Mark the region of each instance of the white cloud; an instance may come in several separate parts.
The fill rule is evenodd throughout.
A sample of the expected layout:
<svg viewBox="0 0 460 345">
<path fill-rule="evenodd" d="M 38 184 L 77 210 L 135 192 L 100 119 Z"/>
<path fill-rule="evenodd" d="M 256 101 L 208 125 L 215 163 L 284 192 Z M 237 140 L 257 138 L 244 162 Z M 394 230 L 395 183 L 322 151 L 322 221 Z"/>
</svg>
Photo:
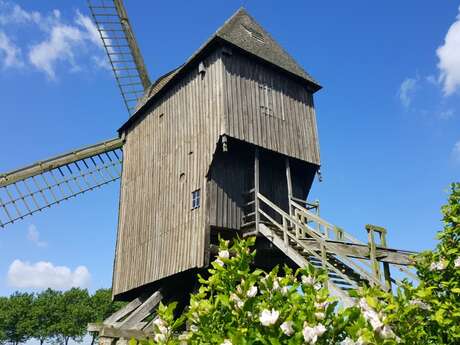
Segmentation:
<svg viewBox="0 0 460 345">
<path fill-rule="evenodd" d="M 443 90 L 445 97 L 453 94 L 460 85 L 460 14 L 457 14 L 457 19 L 450 27 L 444 39 L 444 44 L 437 48 L 436 53 L 439 59 L 438 66 L 440 71 L 439 80 L 443 86 Z"/>
<path fill-rule="evenodd" d="M 453 148 L 452 151 L 452 155 L 455 161 L 460 162 L 460 140 L 455 143 Z"/>
<path fill-rule="evenodd" d="M 40 236 L 39 232 L 34 224 L 32 224 L 28 226 L 27 239 L 35 244 L 39 247 L 45 247 L 47 246 L 47 242 L 43 241 L 40 240 Z"/>
<path fill-rule="evenodd" d="M 409 108 L 412 102 L 412 100 L 414 96 L 416 88 L 417 88 L 418 78 L 407 78 L 401 83 L 398 94 L 401 102 L 406 108 Z"/>
<path fill-rule="evenodd" d="M 4 32 L 0 31 L 0 63 L 4 68 L 15 67 L 21 67 L 23 64 L 20 57 L 21 55 L 21 51 L 9 38 Z"/>
<path fill-rule="evenodd" d="M 42 289 L 46 288 L 61 289 L 68 289 L 72 287 L 88 287 L 90 282 L 90 274 L 88 270 L 85 266 L 79 266 L 73 271 L 69 268 L 65 266 L 55 266 L 50 262 L 40 261 L 33 264 L 16 259 L 11 264 L 8 271 L 8 282 L 10 286 L 17 288 L 23 288 Z"/>
<path fill-rule="evenodd" d="M 75 22 L 83 28 L 85 29 L 84 36 L 97 46 L 103 47 L 99 32 L 96 26 L 93 22 L 89 17 L 82 15 L 77 9 L 76 15 Z"/>
<path fill-rule="evenodd" d="M 5 67 L 24 65 L 20 58 L 21 54 L 20 48 L 12 43 L 7 35 L 9 31 L 14 32 L 16 36 L 22 37 L 22 29 L 35 30 L 34 38 L 38 33 L 41 37 L 33 43 L 20 44 L 27 47 L 27 64 L 43 72 L 51 79 L 57 79 L 57 67 L 61 65 L 67 67 L 67 71 L 74 72 L 85 70 L 85 67 L 93 66 L 106 69 L 107 65 L 103 63 L 103 48 L 99 33 L 91 19 L 77 10 L 72 20 L 65 20 L 57 8 L 47 14 L 34 11 L 29 11 L 11 1 L 0 0 L 0 48 L 0 63 Z M 85 56 L 90 59 L 85 60 Z"/>
<path fill-rule="evenodd" d="M 59 60 L 69 62 L 71 66 L 75 66 L 74 53 L 75 45 L 82 42 L 83 38 L 81 32 L 78 28 L 71 26 L 59 24 L 55 26 L 51 29 L 50 37 L 44 41 L 32 47 L 29 53 L 29 60 L 36 68 L 45 72 L 51 79 L 55 79 L 55 65 Z"/>
<path fill-rule="evenodd" d="M 13 24 L 18 24 L 31 23 L 40 24 L 42 20 L 41 14 L 39 12 L 33 11 L 30 12 L 26 11 L 18 5 L 10 2 L 0 0 L 0 25 L 5 25 L 15 23 Z"/>
<path fill-rule="evenodd" d="M 53 16 L 56 20 L 49 29 L 49 37 L 43 41 L 31 47 L 29 54 L 29 59 L 30 63 L 40 70 L 46 73 L 50 79 L 56 79 L 56 74 L 55 69 L 58 62 L 65 62 L 69 64 L 72 72 L 81 70 L 76 63 L 75 57 L 81 50 L 86 48 L 85 43 L 89 42 L 101 49 L 102 47 L 101 39 L 96 27 L 89 17 L 83 15 L 77 10 L 74 21 L 76 25 L 71 25 L 63 24 L 60 20 L 60 13 L 56 9 Z"/>
</svg>

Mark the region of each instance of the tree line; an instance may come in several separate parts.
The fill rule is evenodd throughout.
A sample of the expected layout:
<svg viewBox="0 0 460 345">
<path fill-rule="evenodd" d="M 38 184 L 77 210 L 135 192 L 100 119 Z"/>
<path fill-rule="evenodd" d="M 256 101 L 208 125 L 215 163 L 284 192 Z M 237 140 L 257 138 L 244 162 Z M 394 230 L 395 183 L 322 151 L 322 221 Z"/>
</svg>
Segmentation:
<svg viewBox="0 0 460 345">
<path fill-rule="evenodd" d="M 30 339 L 36 339 L 41 345 L 45 343 L 62 344 L 67 345 L 70 339 L 80 343 L 87 332 L 87 324 L 93 322 L 101 322 L 121 307 L 123 303 L 111 301 L 111 289 L 99 289 L 91 296 L 86 289 L 73 288 L 64 292 L 48 289 L 38 293 L 15 292 L 10 297 L 0 297 L 0 345 L 9 343 L 15 345 L 25 342 Z M 92 334 L 92 345 L 95 340 L 96 334 Z"/>
</svg>

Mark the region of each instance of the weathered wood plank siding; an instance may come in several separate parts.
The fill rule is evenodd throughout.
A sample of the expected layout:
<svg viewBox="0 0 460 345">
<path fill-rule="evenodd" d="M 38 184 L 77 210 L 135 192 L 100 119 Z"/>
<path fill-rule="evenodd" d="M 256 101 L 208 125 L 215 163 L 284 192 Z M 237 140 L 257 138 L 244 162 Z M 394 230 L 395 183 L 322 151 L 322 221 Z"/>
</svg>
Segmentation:
<svg viewBox="0 0 460 345">
<path fill-rule="evenodd" d="M 224 110 L 226 117 L 225 132 L 230 136 L 296 158 L 319 165 L 320 159 L 316 120 L 313 105 L 312 95 L 305 86 L 287 75 L 241 53 L 235 49 L 231 55 L 224 55 L 223 59 L 225 68 L 224 81 Z"/>
<path fill-rule="evenodd" d="M 253 187 L 253 159 L 254 161 L 253 146 L 245 143 L 229 141 L 228 148 L 228 152 L 224 152 L 219 148 L 215 156 L 208 175 L 209 183 L 210 207 L 209 211 L 210 225 L 214 227 L 240 230 L 243 213 L 243 207 L 245 200 L 243 193 Z"/>
<path fill-rule="evenodd" d="M 216 52 L 205 59 L 206 72 L 203 76 L 198 73 L 198 65 L 190 70 L 149 108 L 146 116 L 141 117 L 127 132 L 124 153 L 118 235 L 113 282 L 113 294 L 117 295 L 154 281 L 191 268 L 204 266 L 205 232 L 205 176 L 211 162 L 215 147 L 221 133 L 223 69 L 220 53 Z M 191 210 L 192 190 L 201 189 L 201 208 Z"/>
<path fill-rule="evenodd" d="M 209 213 L 210 225 L 214 228 L 240 230 L 242 223 L 242 217 L 244 213 L 244 204 L 250 200 L 244 197 L 243 193 L 254 187 L 254 154 L 255 146 L 234 140 L 229 140 L 228 147 L 228 152 L 224 152 L 219 148 L 212 163 L 208 177 L 210 205 Z M 285 156 L 265 150 L 260 150 L 260 192 L 284 210 L 289 213 L 285 160 Z M 306 200 L 316 172 L 316 166 L 296 159 L 290 159 L 293 195 L 298 198 Z M 276 218 L 278 216 L 262 205 L 265 211 Z"/>
</svg>

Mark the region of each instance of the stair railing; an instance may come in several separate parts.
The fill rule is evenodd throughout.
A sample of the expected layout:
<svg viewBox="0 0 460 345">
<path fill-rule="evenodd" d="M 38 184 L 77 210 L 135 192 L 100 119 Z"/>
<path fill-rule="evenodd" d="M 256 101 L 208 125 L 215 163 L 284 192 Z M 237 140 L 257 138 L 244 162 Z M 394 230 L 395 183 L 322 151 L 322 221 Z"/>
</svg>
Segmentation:
<svg viewBox="0 0 460 345">
<path fill-rule="evenodd" d="M 335 272 L 339 276 L 353 286 L 356 286 L 356 282 L 352 280 L 345 274 L 330 263 L 327 258 L 327 251 L 329 246 L 323 235 L 318 233 L 306 224 L 302 224 L 299 220 L 292 217 L 281 209 L 260 193 L 257 193 L 256 198 L 268 206 L 282 217 L 282 224 L 279 223 L 264 211 L 261 208 L 254 210 L 283 232 L 283 239 L 286 246 L 289 246 L 289 238 L 293 241 L 305 251 L 322 262 L 324 268 Z M 303 230 L 303 234 L 307 234 L 319 244 L 321 255 L 318 255 L 317 253 L 306 246 L 297 235 L 297 230 L 295 234 L 293 234 L 288 231 L 288 222 Z M 345 265 L 353 266 L 354 269 L 365 279 L 373 285 L 377 285 L 385 289 L 385 286 L 378 280 L 346 257 L 340 256 L 340 261 L 347 262 Z"/>
<path fill-rule="evenodd" d="M 307 208 L 300 205 L 295 198 L 290 199 L 290 205 L 294 212 L 302 215 L 302 221 L 306 224 L 310 221 L 316 222 L 316 228 L 318 233 L 323 234 L 327 238 L 342 242 L 348 242 L 354 244 L 373 247 L 374 251 L 376 248 L 375 242 L 372 246 L 372 237 L 368 229 L 369 237 L 369 243 L 363 242 L 341 228 L 334 225 L 321 218 L 316 214 L 312 212 Z M 405 267 L 399 265 L 393 264 L 393 267 L 405 274 L 417 282 L 419 278 L 411 271 Z M 366 260 L 355 258 L 368 269 L 375 271 L 375 266 L 378 265 L 377 259 L 375 256 L 375 262 L 370 263 Z M 380 234 L 381 244 L 386 248 L 386 241 L 384 234 L 382 242 L 382 234 Z M 395 278 L 391 278 L 392 282 L 398 285 L 402 285 L 402 282 Z M 335 238 L 329 236 L 331 231 L 335 236 Z M 372 231 L 374 232 L 376 227 L 374 225 Z M 390 269 L 387 266 L 384 270 Z M 324 231 L 321 231 L 321 227 L 323 227 Z M 372 253 L 372 248 L 370 250 Z"/>
</svg>

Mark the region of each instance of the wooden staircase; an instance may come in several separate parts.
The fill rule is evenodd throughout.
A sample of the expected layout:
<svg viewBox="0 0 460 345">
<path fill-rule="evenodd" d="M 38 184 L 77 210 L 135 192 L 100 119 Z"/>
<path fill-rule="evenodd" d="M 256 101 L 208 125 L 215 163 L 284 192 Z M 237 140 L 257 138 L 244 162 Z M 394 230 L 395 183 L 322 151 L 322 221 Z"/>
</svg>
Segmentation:
<svg viewBox="0 0 460 345">
<path fill-rule="evenodd" d="M 289 203 L 289 213 L 280 208 L 263 195 L 253 189 L 246 194 L 251 195 L 255 198 L 246 204 L 246 214 L 243 218 L 243 227 L 245 235 L 260 234 L 269 240 L 300 267 L 310 264 L 318 268 L 325 269 L 328 273 L 329 278 L 328 287 L 332 292 L 344 298 L 348 297 L 347 291 L 364 284 L 379 287 L 387 291 L 392 290 L 392 284 L 400 285 L 400 281 L 391 276 L 390 265 L 412 279 L 417 279 L 414 273 L 404 266 L 410 265 L 412 252 L 387 248 L 386 243 L 386 229 L 371 225 L 366 226 L 369 242 L 367 243 L 358 240 L 350 234 L 326 221 L 312 211 L 312 204 L 305 203 L 301 204 L 298 199 L 292 198 Z M 380 236 L 380 243 L 375 243 L 376 236 Z"/>
</svg>

